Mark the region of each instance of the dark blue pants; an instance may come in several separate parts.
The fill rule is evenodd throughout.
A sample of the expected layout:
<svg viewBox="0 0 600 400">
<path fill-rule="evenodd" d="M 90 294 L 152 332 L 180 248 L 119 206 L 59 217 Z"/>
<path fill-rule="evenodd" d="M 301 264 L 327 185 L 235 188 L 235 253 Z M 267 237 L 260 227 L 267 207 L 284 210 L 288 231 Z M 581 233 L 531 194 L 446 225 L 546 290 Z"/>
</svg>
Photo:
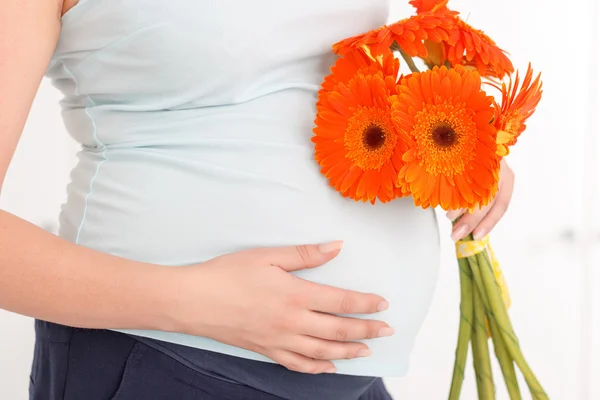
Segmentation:
<svg viewBox="0 0 600 400">
<path fill-rule="evenodd" d="M 30 400 L 281 400 L 280 398 L 251 388 L 193 370 L 174 359 L 142 343 L 127 335 L 113 331 L 80 329 L 63 326 L 36 320 L 36 341 L 30 387 Z M 379 379 L 359 400 L 380 400 L 390 398 Z M 321 399 L 325 400 L 345 400 L 343 399 Z"/>
</svg>

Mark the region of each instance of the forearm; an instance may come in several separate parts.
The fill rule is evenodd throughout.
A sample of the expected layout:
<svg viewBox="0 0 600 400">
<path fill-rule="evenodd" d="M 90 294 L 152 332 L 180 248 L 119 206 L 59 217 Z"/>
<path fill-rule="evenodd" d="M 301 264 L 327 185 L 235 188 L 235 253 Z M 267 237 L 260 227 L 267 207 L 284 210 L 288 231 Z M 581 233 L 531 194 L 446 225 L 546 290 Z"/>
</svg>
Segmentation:
<svg viewBox="0 0 600 400">
<path fill-rule="evenodd" d="M 0 210 L 0 308 L 29 316 L 67 325 L 91 328 L 119 328 L 162 329 L 167 300 L 164 291 L 171 293 L 167 288 L 169 281 L 168 268 L 136 262 L 113 256 L 70 243 L 7 212 Z"/>
<path fill-rule="evenodd" d="M 72 244 L 6 212 L 0 210 L 0 308 L 49 321 L 82 327 L 99 328 L 162 328 L 164 317 L 171 313 L 163 311 L 162 305 L 177 295 L 176 288 L 167 295 L 171 273 L 167 273 L 168 268 L 133 262 Z M 37 89 L 58 41 L 60 30 L 60 14 L 62 1 L 3 0 L 0 9 L 0 190 L 20 136 Z"/>
</svg>

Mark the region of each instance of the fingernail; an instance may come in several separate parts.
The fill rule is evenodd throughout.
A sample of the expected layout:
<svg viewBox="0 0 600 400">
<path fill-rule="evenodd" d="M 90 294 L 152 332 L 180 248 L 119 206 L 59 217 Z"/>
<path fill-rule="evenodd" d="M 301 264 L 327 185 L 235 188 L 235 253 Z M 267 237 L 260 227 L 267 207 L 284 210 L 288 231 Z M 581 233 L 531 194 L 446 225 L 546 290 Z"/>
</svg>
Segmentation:
<svg viewBox="0 0 600 400">
<path fill-rule="evenodd" d="M 332 242 L 321 244 L 317 247 L 321 253 L 330 253 L 335 251 L 342 250 L 341 249 L 343 245 L 343 241 L 334 241 Z"/>
<path fill-rule="evenodd" d="M 379 330 L 377 336 L 379 337 L 383 337 L 392 336 L 395 332 L 393 328 L 389 327 L 385 327 L 380 329 Z"/>
<path fill-rule="evenodd" d="M 334 367 L 330 367 L 326 369 L 325 368 L 324 373 L 334 373 L 338 370 Z"/>
<path fill-rule="evenodd" d="M 387 301 L 383 301 L 378 304 L 377 311 L 379 312 L 387 310 L 389 306 L 389 303 Z"/>
<path fill-rule="evenodd" d="M 468 232 L 468 226 L 463 224 L 454 230 L 451 236 L 453 241 L 458 241 L 466 236 Z"/>
<path fill-rule="evenodd" d="M 474 231 L 473 236 L 474 240 L 479 240 L 485 236 L 488 232 L 487 229 L 483 228 L 481 228 Z"/>
<path fill-rule="evenodd" d="M 365 349 L 363 348 L 358 351 L 356 355 L 358 357 L 367 357 L 371 355 L 372 353 L 370 349 Z"/>
</svg>

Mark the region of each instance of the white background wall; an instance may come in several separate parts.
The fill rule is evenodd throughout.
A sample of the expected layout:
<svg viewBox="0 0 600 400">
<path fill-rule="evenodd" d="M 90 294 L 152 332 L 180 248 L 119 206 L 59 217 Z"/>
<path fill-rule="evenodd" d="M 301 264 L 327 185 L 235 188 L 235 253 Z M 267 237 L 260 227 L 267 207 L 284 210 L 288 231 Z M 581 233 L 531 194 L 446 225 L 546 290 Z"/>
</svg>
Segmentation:
<svg viewBox="0 0 600 400">
<path fill-rule="evenodd" d="M 485 2 L 474 0 L 451 0 L 451 6 L 460 11 L 471 25 L 482 28 L 504 48 L 509 49 L 517 68 L 526 68 L 529 61 L 543 73 L 545 94 L 537 113 L 531 120 L 527 131 L 508 160 L 517 172 L 516 188 L 510 212 L 492 236 L 514 299 L 511 316 L 527 358 L 552 399 L 587 400 L 600 398 L 600 385 L 594 379 L 600 376 L 600 341 L 596 338 L 600 333 L 600 296 L 592 296 L 600 287 L 600 215 L 598 211 L 600 179 L 600 132 L 598 128 L 598 33 L 594 27 L 600 20 L 594 0 L 575 0 L 552 4 L 544 0 L 506 0 L 502 2 Z M 37 224 L 55 224 L 76 149 L 64 131 L 58 106 L 59 94 L 45 81 L 40 89 L 0 200 L 0 206 Z M 444 259 L 435 300 L 414 352 L 412 367 L 408 378 L 387 380 L 388 387 L 397 399 L 442 399 L 446 397 L 453 363 L 458 320 L 458 293 L 457 270 L 447 221 L 441 219 Z M 33 344 L 32 320 L 0 311 L 0 400 L 27 399 L 28 376 Z M 412 12 L 403 1 L 393 0 L 393 20 Z M 475 383 L 470 375 L 465 384 L 463 399 L 476 399 Z M 498 387 L 498 398 L 507 399 L 501 383 Z"/>
</svg>

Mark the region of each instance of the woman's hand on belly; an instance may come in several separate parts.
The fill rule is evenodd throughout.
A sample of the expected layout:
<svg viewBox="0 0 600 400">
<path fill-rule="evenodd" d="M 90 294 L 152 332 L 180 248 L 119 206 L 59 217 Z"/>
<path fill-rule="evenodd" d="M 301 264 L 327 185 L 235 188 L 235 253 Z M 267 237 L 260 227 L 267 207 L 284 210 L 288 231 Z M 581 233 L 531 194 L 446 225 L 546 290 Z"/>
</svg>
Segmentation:
<svg viewBox="0 0 600 400">
<path fill-rule="evenodd" d="M 363 343 L 353 341 L 393 335 L 393 330 L 383 321 L 341 317 L 333 314 L 370 314 L 385 310 L 388 305 L 383 298 L 374 294 L 366 294 L 313 283 L 294 276 L 290 272 L 322 265 L 339 255 L 341 242 L 322 245 L 257 249 L 225 255 L 196 266 L 167 269 L 174 279 L 169 280 L 170 298 L 174 299 L 167 309 L 167 330 L 212 338 L 221 342 L 262 354 L 292 370 L 307 373 L 335 372 L 335 366 L 328 360 L 345 359 L 368 356 L 371 350 Z"/>
</svg>

